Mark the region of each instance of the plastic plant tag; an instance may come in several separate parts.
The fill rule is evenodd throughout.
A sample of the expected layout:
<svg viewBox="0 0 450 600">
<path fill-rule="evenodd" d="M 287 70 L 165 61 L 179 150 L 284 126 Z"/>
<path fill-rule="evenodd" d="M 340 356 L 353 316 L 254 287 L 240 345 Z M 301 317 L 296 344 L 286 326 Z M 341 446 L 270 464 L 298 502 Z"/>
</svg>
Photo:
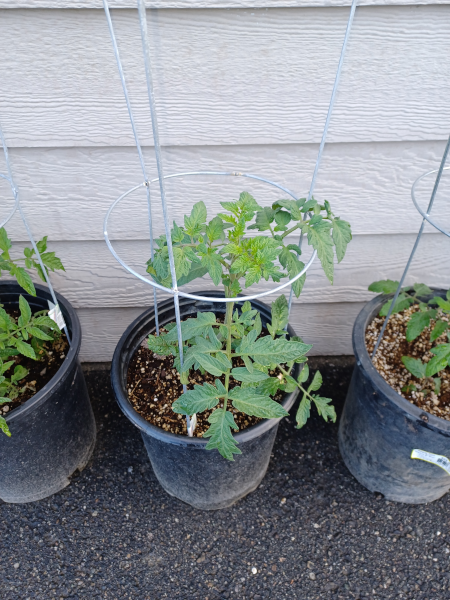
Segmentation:
<svg viewBox="0 0 450 600">
<path fill-rule="evenodd" d="M 54 305 L 52 302 L 48 301 L 49 309 L 48 316 L 57 324 L 61 331 L 65 326 L 67 325 L 66 324 L 60 308 L 58 304 Z"/>
<path fill-rule="evenodd" d="M 440 455 L 417 449 L 413 449 L 411 455 L 411 459 L 417 459 L 425 461 L 438 466 L 442 468 L 450 475 L 450 461 L 447 457 Z"/>
<path fill-rule="evenodd" d="M 190 419 L 190 426 L 188 432 L 189 437 L 192 437 L 196 427 L 197 423 L 197 417 L 195 413 Z"/>
</svg>

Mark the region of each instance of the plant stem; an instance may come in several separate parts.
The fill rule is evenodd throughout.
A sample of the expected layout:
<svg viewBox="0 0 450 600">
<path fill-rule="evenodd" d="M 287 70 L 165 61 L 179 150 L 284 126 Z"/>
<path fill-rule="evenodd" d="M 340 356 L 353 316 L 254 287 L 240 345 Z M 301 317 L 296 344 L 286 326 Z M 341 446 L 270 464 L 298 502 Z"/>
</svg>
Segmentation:
<svg viewBox="0 0 450 600">
<path fill-rule="evenodd" d="M 225 326 L 227 327 L 227 331 L 226 354 L 231 363 L 232 355 L 231 349 L 232 335 L 232 318 L 233 312 L 234 302 L 227 302 L 226 307 Z M 225 387 L 228 393 L 229 385 L 229 380 L 231 371 L 229 368 L 225 376 Z M 228 396 L 224 400 L 224 413 L 227 410 Z M 230 291 L 228 287 L 225 287 L 225 293 L 226 297 L 230 297 Z"/>
<path fill-rule="evenodd" d="M 296 384 L 302 392 L 312 400 L 314 400 L 310 393 L 306 390 L 303 387 L 299 382 L 294 380 Z M 290 375 L 280 364 L 277 365 L 281 372 L 286 376 L 290 376 Z"/>
</svg>

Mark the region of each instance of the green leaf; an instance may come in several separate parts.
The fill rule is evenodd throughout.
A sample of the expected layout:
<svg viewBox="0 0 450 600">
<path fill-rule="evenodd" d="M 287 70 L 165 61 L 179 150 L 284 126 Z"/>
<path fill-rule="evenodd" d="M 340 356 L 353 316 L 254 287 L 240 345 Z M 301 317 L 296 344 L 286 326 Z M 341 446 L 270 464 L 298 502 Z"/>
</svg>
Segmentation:
<svg viewBox="0 0 450 600">
<path fill-rule="evenodd" d="M 194 263 L 191 267 L 188 273 L 178 278 L 177 281 L 178 286 L 181 286 L 191 282 L 195 279 L 203 277 L 208 271 L 207 267 L 202 264 Z"/>
<path fill-rule="evenodd" d="M 186 231 L 188 235 L 193 237 L 199 234 L 202 230 L 203 226 L 206 221 L 207 217 L 207 210 L 205 205 L 203 201 L 199 201 L 198 203 L 194 204 L 190 216 L 185 216 L 184 220 Z"/>
<path fill-rule="evenodd" d="M 280 379 L 277 377 L 271 377 L 266 379 L 256 386 L 255 390 L 262 395 L 267 395 L 271 396 L 275 395 L 280 387 L 281 383 Z"/>
<path fill-rule="evenodd" d="M 436 312 L 430 310 L 426 312 L 417 312 L 412 315 L 408 323 L 406 331 L 406 340 L 410 342 L 417 338 L 421 334 L 425 328 L 429 326 L 431 318 L 435 316 Z"/>
<path fill-rule="evenodd" d="M 274 331 L 281 330 L 287 325 L 289 317 L 289 310 L 288 303 L 286 298 L 283 294 L 276 299 L 271 305 L 272 327 Z"/>
<path fill-rule="evenodd" d="M 279 338 L 274 340 L 269 336 L 265 336 L 260 338 L 254 342 L 248 342 L 248 335 L 242 341 L 240 346 L 236 353 L 239 355 L 246 354 L 251 356 L 254 361 L 262 365 L 269 366 L 274 363 L 285 363 L 305 355 L 313 346 L 299 342 L 290 341 L 283 338 Z"/>
<path fill-rule="evenodd" d="M 249 229 L 256 229 L 260 231 L 265 231 L 270 229 L 270 225 L 273 221 L 275 216 L 275 212 L 269 207 L 265 207 L 256 213 L 256 217 L 255 224 L 250 226 Z"/>
<path fill-rule="evenodd" d="M 42 261 L 47 268 L 52 271 L 61 270 L 65 271 L 64 267 L 60 259 L 55 256 L 55 252 L 49 252 L 41 254 Z"/>
<path fill-rule="evenodd" d="M 425 377 L 426 368 L 426 364 L 419 360 L 408 356 L 403 356 L 401 360 L 408 371 L 416 377 L 420 379 Z"/>
<path fill-rule="evenodd" d="M 352 237 L 351 228 L 348 222 L 337 217 L 333 219 L 333 225 L 332 236 L 335 246 L 337 259 L 339 264 L 341 262 L 345 255 L 348 243 L 351 241 Z"/>
<path fill-rule="evenodd" d="M 201 385 L 195 385 L 193 390 L 189 390 L 180 396 L 172 405 L 172 410 L 176 413 L 187 415 L 192 415 L 198 412 L 202 412 L 206 410 L 214 408 L 223 394 L 218 388 L 208 383 Z"/>
<path fill-rule="evenodd" d="M 245 367 L 238 367 L 232 369 L 231 373 L 234 378 L 238 381 L 249 383 L 260 382 L 270 377 L 268 375 L 258 370 L 253 369 L 252 373 Z"/>
<path fill-rule="evenodd" d="M 329 404 L 333 401 L 329 398 L 317 396 L 313 396 L 313 400 L 319 414 L 319 415 L 323 417 L 326 422 L 329 419 L 334 422 L 336 422 L 336 415 L 335 408 Z"/>
<path fill-rule="evenodd" d="M 206 332 L 208 327 L 212 325 L 216 325 L 216 317 L 214 313 L 210 312 L 198 312 L 196 318 L 187 319 L 181 323 L 183 341 L 193 338 Z M 166 340 L 169 342 L 178 340 L 176 329 L 172 329 L 167 335 Z"/>
<path fill-rule="evenodd" d="M 46 316 L 41 316 L 33 319 L 33 325 L 40 326 L 44 326 L 55 330 L 60 333 L 60 330 L 58 326 L 50 317 Z"/>
<path fill-rule="evenodd" d="M 158 336 L 154 335 L 150 335 L 147 339 L 148 348 L 156 354 L 163 356 L 167 356 L 173 354 L 172 350 L 173 346 L 168 343 L 167 338 L 167 334 L 161 334 Z"/>
<path fill-rule="evenodd" d="M 308 392 L 313 391 L 317 391 L 321 386 L 323 382 L 323 380 L 320 372 L 316 370 L 316 373 L 315 373 L 312 381 L 308 388 Z"/>
<path fill-rule="evenodd" d="M 39 253 L 41 254 L 45 252 L 47 248 L 47 242 L 48 236 L 46 236 L 41 239 L 41 240 L 37 242 L 36 246 Z M 35 253 L 34 252 L 34 250 L 32 250 L 31 254 Z"/>
<path fill-rule="evenodd" d="M 11 274 L 15 276 L 18 283 L 27 293 L 33 296 L 36 296 L 36 291 L 33 283 L 29 274 L 21 267 L 15 267 L 11 270 Z"/>
<path fill-rule="evenodd" d="M 310 227 L 308 233 L 308 242 L 317 252 L 317 254 L 324 270 L 325 274 L 331 283 L 333 283 L 333 279 L 334 267 L 333 262 L 334 258 L 333 251 L 333 242 L 330 234 L 331 224 L 327 222 L 323 221 Z"/>
<path fill-rule="evenodd" d="M 0 430 L 4 433 L 9 437 L 11 437 L 11 434 L 5 419 L 2 417 L 0 417 Z"/>
<path fill-rule="evenodd" d="M 282 228 L 285 228 L 287 224 L 291 221 L 291 214 L 288 212 L 280 210 L 275 213 L 274 217 L 276 224 Z"/>
<path fill-rule="evenodd" d="M 438 320 L 435 325 L 430 335 L 430 341 L 432 342 L 439 338 L 442 334 L 446 332 L 449 327 L 449 323 L 445 321 L 439 320 Z"/>
<path fill-rule="evenodd" d="M 198 352 L 194 355 L 196 359 L 202 367 L 208 372 L 215 376 L 219 376 L 227 372 L 227 370 L 232 368 L 232 364 L 228 359 L 223 353 L 218 353 L 216 357 Z"/>
<path fill-rule="evenodd" d="M 12 245 L 11 241 L 8 237 L 7 233 L 4 227 L 0 227 L 0 249 L 5 252 L 8 253 L 8 251 L 11 247 Z"/>
<path fill-rule="evenodd" d="M 427 296 L 432 294 L 433 292 L 428 286 L 422 283 L 416 283 L 412 286 L 417 296 Z"/>
<path fill-rule="evenodd" d="M 46 341 L 52 341 L 54 338 L 43 331 L 37 327 L 31 326 L 31 327 L 27 329 L 30 334 L 38 339 Z"/>
<path fill-rule="evenodd" d="M 208 253 L 202 257 L 202 261 L 201 266 L 206 268 L 214 284 L 214 285 L 218 286 L 221 281 L 223 271 L 219 256 L 215 253 Z"/>
<path fill-rule="evenodd" d="M 263 418 L 280 418 L 288 415 L 289 413 L 278 403 L 274 401 L 268 396 L 264 396 L 257 393 L 254 388 L 244 388 L 236 387 L 229 391 L 228 395 L 231 400 L 234 407 L 238 410 L 248 415 Z"/>
<path fill-rule="evenodd" d="M 36 356 L 34 351 L 30 344 L 26 343 L 21 340 L 15 340 L 14 342 L 16 346 L 20 353 L 21 354 L 29 358 L 36 360 Z"/>
<path fill-rule="evenodd" d="M 31 309 L 28 302 L 27 301 L 21 294 L 19 297 L 19 306 L 21 314 L 22 319 L 22 323 L 21 326 L 26 325 L 30 321 L 32 313 L 31 314 Z"/>
<path fill-rule="evenodd" d="M 285 208 L 289 211 L 291 215 L 294 220 L 298 221 L 302 219 L 302 214 L 299 207 L 294 200 L 279 200 L 272 204 L 272 208 L 275 210 L 279 208 Z"/>
<path fill-rule="evenodd" d="M 297 379 L 297 380 L 300 384 L 306 382 L 309 377 L 309 366 L 306 364 L 304 364 L 304 365 Z"/>
<path fill-rule="evenodd" d="M 15 383 L 19 381 L 28 375 L 29 371 L 21 365 L 17 365 L 14 370 L 13 376 L 12 374 L 11 377 L 11 383 Z"/>
<path fill-rule="evenodd" d="M 439 307 L 446 311 L 450 311 L 450 301 L 447 301 L 440 297 L 437 296 L 432 299 L 439 305 Z"/>
<path fill-rule="evenodd" d="M 290 260 L 287 267 L 289 279 L 293 279 L 305 266 L 303 262 L 295 258 L 294 260 Z M 292 288 L 296 297 L 299 297 L 302 291 L 306 278 L 306 273 L 305 273 L 292 284 Z"/>
<path fill-rule="evenodd" d="M 311 402 L 309 398 L 304 393 L 296 414 L 296 421 L 297 423 L 296 428 L 299 429 L 303 427 L 306 423 L 310 416 L 310 410 Z"/>
<path fill-rule="evenodd" d="M 392 314 L 395 314 L 404 310 L 408 308 L 414 301 L 412 297 L 407 295 L 404 293 L 400 293 L 395 304 L 393 309 Z M 392 303 L 392 299 L 384 304 L 379 312 L 379 316 L 386 316 L 389 310 Z"/>
<path fill-rule="evenodd" d="M 428 377 L 432 377 L 439 372 L 447 367 L 450 354 L 447 350 L 447 352 L 444 356 L 440 355 L 434 356 L 426 365 L 425 375 Z"/>
<path fill-rule="evenodd" d="M 368 290 L 375 293 L 390 294 L 394 294 L 398 288 L 399 282 L 391 280 L 379 280 L 381 281 L 373 282 L 370 286 L 369 284 Z"/>
<path fill-rule="evenodd" d="M 228 460 L 233 461 L 233 454 L 243 454 L 237 447 L 237 443 L 231 433 L 231 429 L 238 429 L 233 416 L 229 411 L 224 412 L 222 409 L 217 409 L 211 413 L 208 419 L 211 425 L 207 431 L 203 435 L 204 438 L 209 437 L 211 438 L 205 449 L 218 449 L 221 455 Z"/>
<path fill-rule="evenodd" d="M 0 397 L 0 405 L 13 401 L 9 398 L 5 397 Z"/>
<path fill-rule="evenodd" d="M 224 226 L 222 219 L 216 215 L 210 222 L 206 227 L 206 235 L 211 243 L 212 242 L 223 238 Z"/>
</svg>

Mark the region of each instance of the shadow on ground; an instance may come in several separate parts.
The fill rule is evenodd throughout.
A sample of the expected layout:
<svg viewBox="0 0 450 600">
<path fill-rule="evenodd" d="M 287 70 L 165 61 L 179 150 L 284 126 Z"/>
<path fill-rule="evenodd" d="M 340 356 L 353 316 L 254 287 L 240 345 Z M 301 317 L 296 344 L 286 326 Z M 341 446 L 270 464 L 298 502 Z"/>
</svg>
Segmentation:
<svg viewBox="0 0 450 600">
<path fill-rule="evenodd" d="M 0 600 L 53 599 L 125 599 L 154 600 L 162 598 L 190 600 L 249 599 L 306 599 L 396 598 L 432 600 L 449 599 L 449 497 L 422 507 L 390 503 L 368 492 L 353 479 L 342 462 L 337 445 L 337 425 L 325 423 L 315 415 L 304 429 L 296 431 L 292 418 L 282 421 L 267 475 L 259 489 L 229 509 L 215 512 L 201 512 L 167 495 L 155 479 L 138 432 L 118 410 L 110 388 L 108 371 L 89 368 L 86 375 L 99 430 L 94 456 L 87 468 L 73 479 L 69 487 L 49 499 L 26 505 L 0 504 Z M 325 379 L 324 394 L 332 396 L 341 409 L 351 374 L 352 358 L 317 357 L 310 362 L 321 370 Z"/>
</svg>

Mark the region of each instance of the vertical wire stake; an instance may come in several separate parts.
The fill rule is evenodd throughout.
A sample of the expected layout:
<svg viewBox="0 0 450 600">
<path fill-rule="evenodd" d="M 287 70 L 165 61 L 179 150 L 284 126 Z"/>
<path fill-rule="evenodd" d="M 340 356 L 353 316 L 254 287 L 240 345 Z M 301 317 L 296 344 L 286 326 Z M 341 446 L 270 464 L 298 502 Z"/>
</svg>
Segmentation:
<svg viewBox="0 0 450 600">
<path fill-rule="evenodd" d="M 147 175 L 144 158 L 138 136 L 126 83 L 114 30 L 107 0 L 103 0 L 103 5 L 109 29 L 120 78 L 127 107 L 130 121 L 142 171 L 144 178 L 146 187 L 149 227 L 151 260 L 154 261 L 153 227 L 151 208 L 151 201 L 149 179 Z M 156 335 L 159 336 L 159 319 L 157 301 L 157 295 L 156 288 L 153 288 L 155 319 Z"/>
<path fill-rule="evenodd" d="M 177 320 L 178 338 L 180 357 L 181 362 L 183 355 L 183 348 L 181 330 L 181 322 L 179 310 L 179 303 L 176 272 L 171 238 L 171 234 L 166 199 L 163 168 L 157 118 L 154 94 L 148 33 L 146 11 L 144 0 L 137 0 L 143 50 L 148 96 L 151 118 L 155 153 L 158 175 L 164 222 L 168 251 L 169 263 L 172 281 L 172 290 L 174 294 L 174 303 Z M 191 420 L 187 414 L 186 418 L 188 435 L 192 436 L 193 432 Z M 183 393 L 186 393 L 186 386 L 183 386 Z"/>
<path fill-rule="evenodd" d="M 0 140 L 2 144 L 8 175 L 15 200 L 15 205 L 19 211 L 21 217 L 27 232 L 29 238 L 43 273 L 51 295 L 54 304 L 57 306 L 58 302 L 51 283 L 48 272 L 43 262 L 32 233 L 22 209 L 20 202 L 19 192 L 13 178 L 9 157 L 9 154 L 5 139 L 0 124 Z M 71 345 L 71 338 L 66 324 L 63 329 L 66 335 L 69 345 Z"/>
<path fill-rule="evenodd" d="M 409 258 L 406 265 L 398 286 L 391 303 L 387 314 L 373 351 L 371 357 L 373 361 L 386 329 L 389 320 L 392 314 L 394 307 L 402 288 L 403 284 L 412 261 L 420 241 L 426 221 L 424 217 Z M 448 155 L 450 148 L 450 136 L 449 136 L 440 165 L 427 209 L 427 216 L 431 212 L 440 182 L 442 174 Z"/>
<path fill-rule="evenodd" d="M 337 70 L 334 84 L 331 96 L 327 115 L 318 154 L 307 200 L 308 202 L 313 195 L 317 176 L 320 165 L 330 123 L 340 78 L 348 41 L 358 0 L 353 0 L 344 39 Z M 288 308 L 288 314 L 290 315 L 293 299 L 293 289 L 291 285 Z M 301 250 L 303 239 L 303 234 L 301 232 L 298 245 L 300 250 Z M 307 214 L 305 214 L 303 220 L 306 220 Z"/>
</svg>

